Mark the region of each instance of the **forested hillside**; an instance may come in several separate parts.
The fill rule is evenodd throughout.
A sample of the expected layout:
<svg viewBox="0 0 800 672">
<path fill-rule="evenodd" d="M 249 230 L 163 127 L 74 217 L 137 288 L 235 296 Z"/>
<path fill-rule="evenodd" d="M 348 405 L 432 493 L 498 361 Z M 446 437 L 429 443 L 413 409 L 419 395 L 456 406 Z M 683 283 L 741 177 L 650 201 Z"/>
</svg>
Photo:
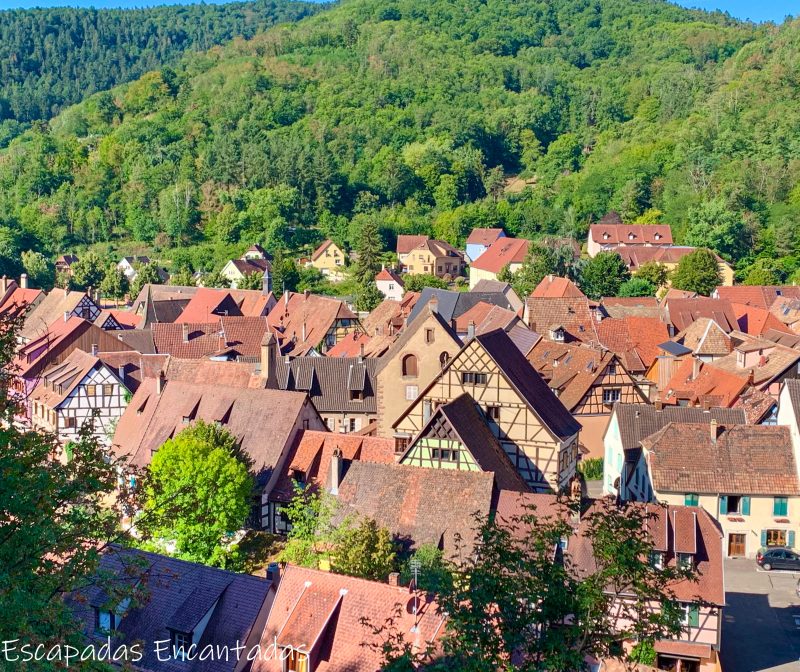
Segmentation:
<svg viewBox="0 0 800 672">
<path fill-rule="evenodd" d="M 15 252 L 35 247 L 51 253 L 107 241 L 123 250 L 141 242 L 182 266 L 211 269 L 236 250 L 257 241 L 274 251 L 312 243 L 326 235 L 351 245 L 366 221 L 375 220 L 389 245 L 397 232 L 428 232 L 458 244 L 473 226 L 503 226 L 510 234 L 531 237 L 554 233 L 583 237 L 590 222 L 614 208 L 628 221 L 672 223 L 679 241 L 713 247 L 745 273 L 754 269 L 766 279 L 789 278 L 800 262 L 800 23 L 759 27 L 653 0 L 342 0 L 341 5 L 307 19 L 186 59 L 182 68 L 156 71 L 66 111 L 48 125 L 31 129 L 0 154 L 0 252 L 10 261 Z M 519 173 L 533 184 L 519 194 L 504 191 L 504 179 Z"/>
<path fill-rule="evenodd" d="M 315 6 L 278 0 L 258 0 L 220 5 L 165 6 L 138 10 L 104 10 L 64 8 L 0 11 L 0 121 L 9 120 L 20 122 L 49 118 L 66 106 L 82 100 L 85 96 L 137 78 L 146 72 L 175 62 L 184 51 L 203 51 L 239 36 L 250 37 L 279 21 L 295 20 L 312 12 Z M 5 124 L 6 135 L 15 124 Z"/>
</svg>

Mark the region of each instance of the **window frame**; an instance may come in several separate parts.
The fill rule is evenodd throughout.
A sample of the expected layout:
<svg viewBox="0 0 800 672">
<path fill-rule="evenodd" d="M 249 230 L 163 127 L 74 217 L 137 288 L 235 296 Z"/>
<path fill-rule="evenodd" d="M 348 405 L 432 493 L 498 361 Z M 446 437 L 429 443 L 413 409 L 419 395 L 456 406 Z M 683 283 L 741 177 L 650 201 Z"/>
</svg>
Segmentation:
<svg viewBox="0 0 800 672">
<path fill-rule="evenodd" d="M 621 401 L 622 389 L 618 387 L 609 387 L 607 388 L 603 388 L 603 404 L 610 405 Z M 608 398 L 609 393 L 615 398 L 612 399 Z"/>
</svg>

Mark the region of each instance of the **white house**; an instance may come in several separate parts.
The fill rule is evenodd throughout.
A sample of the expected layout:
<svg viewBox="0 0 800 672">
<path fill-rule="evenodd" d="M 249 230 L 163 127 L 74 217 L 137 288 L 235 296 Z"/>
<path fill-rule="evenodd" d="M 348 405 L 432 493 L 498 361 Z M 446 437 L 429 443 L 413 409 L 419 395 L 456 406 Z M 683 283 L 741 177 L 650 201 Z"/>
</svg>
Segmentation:
<svg viewBox="0 0 800 672">
<path fill-rule="evenodd" d="M 127 406 L 130 393 L 116 372 L 103 363 L 96 355 L 76 349 L 63 361 L 48 368 L 42 375 L 41 384 L 37 386 L 31 395 L 31 421 L 33 428 L 56 434 L 63 445 L 78 440 L 81 429 L 88 422 L 93 422 L 92 434 L 101 443 L 110 446 L 116 424 Z"/>
<path fill-rule="evenodd" d="M 138 272 L 136 267 L 139 266 L 151 263 L 149 257 L 145 256 L 125 256 L 117 263 L 117 268 L 123 272 L 127 278 L 129 282 L 134 282 Z"/>
<path fill-rule="evenodd" d="M 385 298 L 398 301 L 402 300 L 404 293 L 404 283 L 401 277 L 396 273 L 389 269 L 384 268 L 376 275 L 375 280 L 378 290 L 383 294 Z"/>
</svg>

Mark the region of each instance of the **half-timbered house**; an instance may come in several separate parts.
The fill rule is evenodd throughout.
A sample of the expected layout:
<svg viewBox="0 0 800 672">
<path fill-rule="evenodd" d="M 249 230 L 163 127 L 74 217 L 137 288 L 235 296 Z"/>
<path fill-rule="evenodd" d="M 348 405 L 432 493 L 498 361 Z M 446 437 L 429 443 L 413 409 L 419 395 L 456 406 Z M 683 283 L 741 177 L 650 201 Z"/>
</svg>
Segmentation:
<svg viewBox="0 0 800 672">
<path fill-rule="evenodd" d="M 100 316 L 101 309 L 85 292 L 54 289 L 32 310 L 28 314 L 18 334 L 18 340 L 22 343 L 26 343 L 43 336 L 54 322 L 60 318 L 78 317 L 92 323 Z"/>
<path fill-rule="evenodd" d="M 581 445 L 588 457 L 602 457 L 604 452 L 603 437 L 615 403 L 647 403 L 647 397 L 616 355 L 611 352 L 593 348 L 550 341 L 541 339 L 526 357 L 563 404 L 574 416 L 578 416 L 582 425 Z"/>
<path fill-rule="evenodd" d="M 496 330 L 473 338 L 453 357 L 393 424 L 394 435 L 399 449 L 404 452 L 411 442 L 427 425 L 435 409 L 465 394 L 470 395 L 481 408 L 503 449 L 528 485 L 539 491 L 557 491 L 563 488 L 575 473 L 578 456 L 578 436 L 581 426 L 558 399 L 504 331 Z"/>
<path fill-rule="evenodd" d="M 488 425 L 488 419 L 469 394 L 463 394 L 452 401 L 441 405 L 433 412 L 429 421 L 420 433 L 413 439 L 405 453 L 400 457 L 399 462 L 404 465 L 439 469 L 494 472 L 497 487 L 502 490 L 526 492 L 530 489 L 512 463 Z"/>
<path fill-rule="evenodd" d="M 34 429 L 39 429 L 55 434 L 63 444 L 78 440 L 81 431 L 85 426 L 99 442 L 110 446 L 116 424 L 127 406 L 129 391 L 115 372 L 97 357 L 81 350 L 73 350 L 65 360 L 46 369 L 30 398 L 31 412 L 31 423 Z"/>
</svg>

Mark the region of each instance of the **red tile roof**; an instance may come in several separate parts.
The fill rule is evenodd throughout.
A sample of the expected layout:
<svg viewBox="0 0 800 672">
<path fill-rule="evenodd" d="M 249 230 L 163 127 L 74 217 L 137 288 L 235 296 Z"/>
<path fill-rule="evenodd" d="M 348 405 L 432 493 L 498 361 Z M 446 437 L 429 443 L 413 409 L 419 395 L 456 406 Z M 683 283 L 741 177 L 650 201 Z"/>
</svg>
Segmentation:
<svg viewBox="0 0 800 672">
<path fill-rule="evenodd" d="M 395 272 L 391 269 L 383 268 L 375 277 L 375 281 L 393 281 L 397 283 L 400 287 L 404 287 L 404 282 L 400 276 Z"/>
<path fill-rule="evenodd" d="M 241 358 L 260 358 L 261 350 L 261 341 L 269 329 L 266 317 L 220 317 L 214 320 L 197 323 L 156 323 L 151 326 L 156 352 L 160 354 L 169 354 L 181 359 L 199 359 L 211 356 L 227 356 L 232 359 Z"/>
<path fill-rule="evenodd" d="M 544 277 L 533 291 L 530 297 L 537 298 L 541 298 L 545 297 L 552 298 L 554 297 L 559 298 L 567 297 L 576 298 L 586 298 L 582 291 L 569 279 L 551 275 Z"/>
<path fill-rule="evenodd" d="M 311 256 L 311 260 L 314 261 L 318 259 L 325 251 L 329 247 L 336 244 L 331 240 L 327 239 L 317 247 Z"/>
<path fill-rule="evenodd" d="M 726 300 L 698 297 L 689 299 L 677 298 L 670 299 L 666 304 L 670 321 L 677 331 L 683 331 L 693 322 L 702 317 L 713 319 L 726 333 L 739 328 L 736 315 L 730 302 Z"/>
<path fill-rule="evenodd" d="M 471 231 L 469 236 L 466 241 L 466 244 L 471 244 L 489 246 L 497 240 L 504 233 L 502 228 L 476 228 Z"/>
<path fill-rule="evenodd" d="M 403 254 L 407 254 L 429 239 L 426 235 L 412 235 L 402 234 L 397 236 L 397 244 L 396 251 L 398 255 Z"/>
<path fill-rule="evenodd" d="M 36 289 L 25 289 L 17 287 L 6 298 L 0 305 L 0 315 L 4 315 L 17 316 L 22 314 L 43 295 L 42 290 Z"/>
<path fill-rule="evenodd" d="M 395 463 L 394 439 L 388 438 L 305 430 L 287 455 L 285 466 L 270 496 L 281 501 L 290 501 L 294 493 L 293 481 L 302 476 L 304 483 L 318 487 L 326 487 L 330 485 L 331 467 L 331 458 L 335 450 L 339 450 L 344 461 L 363 461 L 390 464 Z"/>
<path fill-rule="evenodd" d="M 292 352 L 303 352 L 322 346 L 326 335 L 338 319 L 357 321 L 357 317 L 342 300 L 305 293 L 286 292 L 267 316 L 270 327 L 285 343 L 295 343 Z"/>
<path fill-rule="evenodd" d="M 129 310 L 109 309 L 107 311 L 113 319 L 117 321 L 122 326 L 125 328 L 135 329 L 142 318 Z"/>
<path fill-rule="evenodd" d="M 672 245 L 673 241 L 670 225 L 633 225 L 600 223 L 590 226 L 590 236 L 593 241 L 601 245 Z"/>
<path fill-rule="evenodd" d="M 529 297 L 525 303 L 525 313 L 530 329 L 539 333 L 545 338 L 549 338 L 549 331 L 554 327 L 562 327 L 570 339 L 588 343 L 598 343 L 598 323 L 597 314 L 587 298 L 549 298 Z"/>
<path fill-rule="evenodd" d="M 430 596 L 424 593 L 415 594 L 406 587 L 395 587 L 382 583 L 288 565 L 283 574 L 260 642 L 263 652 L 276 642 L 279 649 L 292 645 L 312 654 L 308 669 L 317 672 L 374 672 L 383 666 L 382 636 L 372 630 L 392 621 L 392 630 L 402 634 L 404 642 L 410 645 L 415 652 L 422 653 L 442 636 L 444 629 L 444 617 L 438 614 L 439 609 Z M 278 655 L 258 657 L 253 663 L 252 672 L 280 672 L 284 669 L 279 650 Z M 418 608 L 415 616 L 413 607 L 416 603 Z M 323 647 L 327 653 L 321 655 Z"/>
<path fill-rule="evenodd" d="M 755 336 L 760 336 L 771 329 L 777 331 L 782 331 L 785 333 L 795 333 L 768 310 L 770 309 L 737 303 L 733 303 L 732 307 L 737 319 L 739 329 L 745 333 Z"/>
<path fill-rule="evenodd" d="M 731 373 L 723 370 L 713 364 L 706 364 L 692 358 L 686 358 L 678 367 L 666 386 L 665 391 L 661 396 L 663 402 L 669 404 L 677 404 L 681 401 L 688 400 L 690 404 L 728 407 L 732 406 L 749 384 L 748 372 L 744 371 L 740 374 Z"/>
<path fill-rule="evenodd" d="M 44 334 L 20 347 L 10 365 L 10 369 L 17 376 L 26 377 L 45 361 L 49 354 L 64 342 L 78 337 L 80 333 L 92 326 L 89 322 L 80 318 L 73 316 L 66 320 L 60 319 L 53 322 Z"/>
<path fill-rule="evenodd" d="M 632 372 L 640 372 L 646 370 L 653 362 L 659 354 L 658 345 L 669 339 L 669 333 L 666 325 L 659 318 L 630 316 L 618 319 L 612 318 L 605 319 L 597 325 L 597 331 L 600 343 L 606 348 L 619 355 L 627 369 Z"/>
<path fill-rule="evenodd" d="M 623 245 L 613 250 L 618 253 L 629 268 L 633 270 L 637 269 L 644 264 L 650 262 L 655 262 L 665 264 L 677 264 L 682 258 L 695 251 L 697 248 L 685 246 L 668 246 L 664 247 L 656 246 L 649 247 L 643 246 L 631 246 Z M 724 261 L 720 256 L 715 255 L 719 263 L 724 263 Z"/>
<path fill-rule="evenodd" d="M 769 309 L 778 297 L 783 297 L 794 299 L 800 299 L 800 287 L 792 285 L 786 286 L 757 286 L 737 285 L 735 286 L 723 286 L 717 287 L 713 294 L 716 298 L 725 299 L 731 302 L 765 309 Z"/>
<path fill-rule="evenodd" d="M 397 335 L 387 335 L 379 334 L 374 336 L 370 336 L 365 333 L 353 332 L 344 337 L 324 354 L 328 357 L 356 357 L 360 356 L 369 357 L 380 357 L 391 347 Z"/>
<path fill-rule="evenodd" d="M 215 318 L 223 315 L 232 316 L 241 316 L 242 314 L 233 298 L 228 291 L 210 288 L 199 288 L 174 323 L 193 323 L 212 322 Z"/>
<path fill-rule="evenodd" d="M 670 423 L 656 433 L 642 440 L 641 444 L 649 454 L 648 463 L 655 493 L 672 492 L 709 494 L 774 495 L 800 495 L 800 487 L 789 428 L 785 426 L 735 425 L 728 427 L 705 424 L 682 424 Z"/>
<path fill-rule="evenodd" d="M 476 260 L 472 264 L 472 268 L 486 271 L 497 274 L 507 265 L 513 263 L 522 263 L 527 255 L 529 244 L 528 240 L 503 237 L 492 243 L 486 251 Z"/>
</svg>

